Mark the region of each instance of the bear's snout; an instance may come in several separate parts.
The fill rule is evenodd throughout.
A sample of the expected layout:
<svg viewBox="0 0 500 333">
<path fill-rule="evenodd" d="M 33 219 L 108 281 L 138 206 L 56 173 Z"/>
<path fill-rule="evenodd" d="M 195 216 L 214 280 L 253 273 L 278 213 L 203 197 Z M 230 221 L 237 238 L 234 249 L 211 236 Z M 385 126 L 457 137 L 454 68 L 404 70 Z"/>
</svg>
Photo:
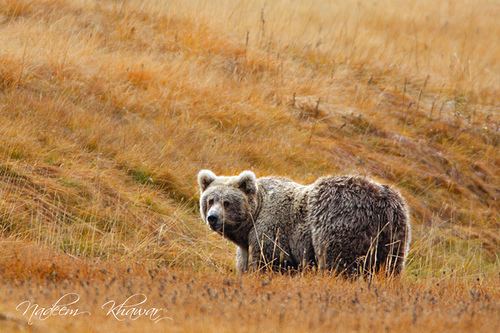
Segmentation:
<svg viewBox="0 0 500 333">
<path fill-rule="evenodd" d="M 209 216 L 208 214 L 207 220 L 210 226 L 213 230 L 217 230 L 218 229 L 219 221 L 219 217 L 217 214 L 213 213 L 212 212 Z"/>
</svg>

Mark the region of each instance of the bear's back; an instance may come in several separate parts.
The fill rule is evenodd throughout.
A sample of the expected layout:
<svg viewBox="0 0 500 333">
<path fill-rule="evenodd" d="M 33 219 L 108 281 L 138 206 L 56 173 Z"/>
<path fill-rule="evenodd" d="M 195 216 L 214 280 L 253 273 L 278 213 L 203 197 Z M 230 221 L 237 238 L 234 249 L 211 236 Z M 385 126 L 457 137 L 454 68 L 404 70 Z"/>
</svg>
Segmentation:
<svg viewBox="0 0 500 333">
<path fill-rule="evenodd" d="M 356 223 L 363 224 L 372 223 L 382 218 L 381 214 L 385 214 L 388 205 L 392 204 L 389 200 L 398 200 L 399 196 L 391 189 L 387 186 L 381 185 L 361 176 L 333 176 L 319 178 L 313 185 L 308 199 L 310 208 L 311 216 L 316 223 L 331 223 L 335 221 L 340 224 L 344 219 L 353 221 L 346 221 L 351 228 L 357 228 Z"/>
<path fill-rule="evenodd" d="M 338 268 L 351 275 L 360 271 L 360 259 L 364 258 L 363 263 L 370 271 L 372 266 L 377 270 L 381 265 L 389 263 L 389 269 L 397 273 L 402 269 L 410 237 L 410 230 L 406 203 L 399 193 L 388 186 L 382 185 L 360 176 L 340 176 L 336 177 L 324 177 L 319 179 L 314 183 L 308 199 L 308 205 L 309 213 L 307 218 L 311 227 L 313 243 L 320 267 Z"/>
</svg>

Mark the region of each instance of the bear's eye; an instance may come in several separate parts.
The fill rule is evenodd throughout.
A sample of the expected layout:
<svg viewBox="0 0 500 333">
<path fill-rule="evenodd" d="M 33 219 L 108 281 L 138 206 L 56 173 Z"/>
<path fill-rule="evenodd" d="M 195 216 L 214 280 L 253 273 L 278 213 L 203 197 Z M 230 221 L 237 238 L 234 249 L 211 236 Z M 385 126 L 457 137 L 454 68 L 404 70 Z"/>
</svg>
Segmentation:
<svg viewBox="0 0 500 333">
<path fill-rule="evenodd" d="M 223 201 L 224 208 L 228 208 L 230 206 L 230 202 L 228 201 Z"/>
<path fill-rule="evenodd" d="M 208 200 L 208 205 L 211 206 L 213 205 L 214 201 L 214 199 L 212 198 Z"/>
</svg>

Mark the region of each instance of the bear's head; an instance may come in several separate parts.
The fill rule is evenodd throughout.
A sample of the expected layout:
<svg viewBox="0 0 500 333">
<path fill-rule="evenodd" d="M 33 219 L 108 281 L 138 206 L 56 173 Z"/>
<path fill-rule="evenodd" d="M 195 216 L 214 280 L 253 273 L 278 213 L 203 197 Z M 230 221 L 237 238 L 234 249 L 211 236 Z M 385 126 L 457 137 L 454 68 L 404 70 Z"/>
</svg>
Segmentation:
<svg viewBox="0 0 500 333">
<path fill-rule="evenodd" d="M 257 205 L 258 197 L 258 189 L 256 177 L 254 173 L 250 171 L 245 171 L 237 176 L 216 176 L 211 170 L 201 170 L 198 174 L 198 182 L 200 190 L 200 210 L 202 218 L 212 230 L 224 236 L 237 244 L 244 245 L 247 241 L 248 233 L 253 225 L 253 220 Z"/>
</svg>

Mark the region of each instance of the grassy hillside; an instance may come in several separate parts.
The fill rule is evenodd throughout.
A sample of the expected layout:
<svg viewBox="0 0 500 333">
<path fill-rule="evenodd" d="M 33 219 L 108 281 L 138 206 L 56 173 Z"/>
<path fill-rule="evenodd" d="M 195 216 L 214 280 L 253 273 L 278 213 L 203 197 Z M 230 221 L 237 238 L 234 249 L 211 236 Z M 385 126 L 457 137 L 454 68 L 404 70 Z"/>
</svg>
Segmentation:
<svg viewBox="0 0 500 333">
<path fill-rule="evenodd" d="M 325 174 L 359 173 L 398 187 L 410 204 L 414 238 L 405 278 L 409 288 L 424 288 L 436 278 L 497 282 L 500 268 L 500 221 L 498 196 L 500 187 L 500 44 L 499 4 L 489 1 L 439 2 L 424 0 L 361 2 L 339 1 L 328 4 L 318 1 L 187 1 L 0 0 L 0 244 L 4 244 L 3 268 L 9 282 L 25 276 L 60 274 L 74 282 L 70 268 L 80 264 L 126 267 L 133 263 L 145 268 L 233 276 L 233 246 L 208 230 L 198 218 L 196 172 L 207 167 L 219 174 L 233 174 L 249 168 L 259 176 L 282 175 L 306 184 Z M 14 260 L 13 249 L 25 246 L 55 258 L 28 270 Z M 249 280 L 251 285 L 260 283 L 258 277 Z M 299 279 L 287 283 L 307 283 Z"/>
</svg>

